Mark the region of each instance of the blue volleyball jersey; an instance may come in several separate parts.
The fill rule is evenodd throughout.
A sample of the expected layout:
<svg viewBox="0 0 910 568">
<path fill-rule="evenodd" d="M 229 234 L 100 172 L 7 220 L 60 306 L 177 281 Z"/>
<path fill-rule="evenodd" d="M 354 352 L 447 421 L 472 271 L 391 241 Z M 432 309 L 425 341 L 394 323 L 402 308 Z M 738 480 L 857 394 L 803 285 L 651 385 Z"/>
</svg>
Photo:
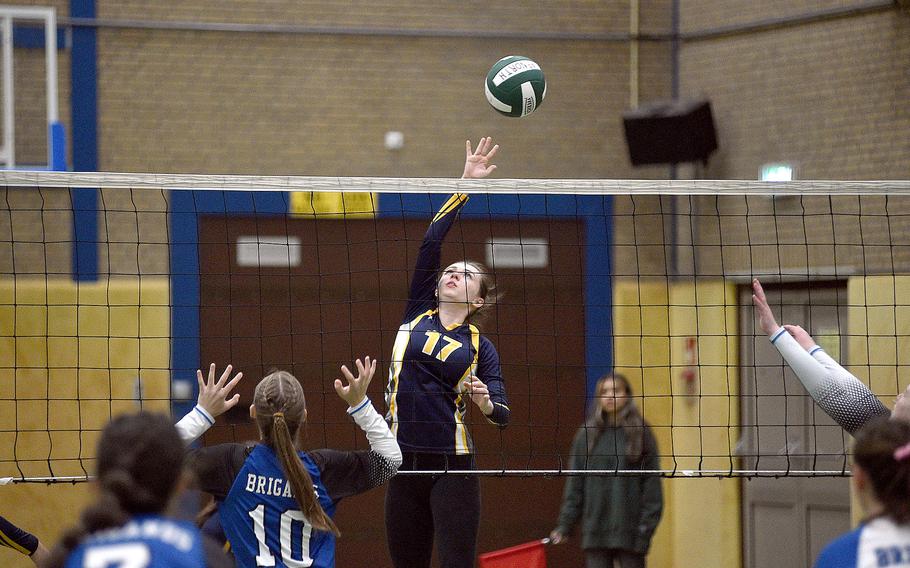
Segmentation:
<svg viewBox="0 0 910 568">
<path fill-rule="evenodd" d="M 126 566 L 148 568 L 206 568 L 206 559 L 200 531 L 190 522 L 178 521 L 155 515 L 135 517 L 123 526 L 94 533 L 84 540 L 68 557 L 65 564 L 65 568 L 121 568 Z"/>
<path fill-rule="evenodd" d="M 221 521 L 236 561 L 239 567 L 268 566 L 294 568 L 310 567 L 319 568 L 334 567 L 335 537 L 332 533 L 313 529 L 300 510 L 289 483 L 286 479 L 279 459 L 273 450 L 260 443 L 252 449 L 234 480 L 220 511 Z M 300 457 L 313 481 L 313 488 L 323 509 L 330 517 L 334 517 L 335 503 L 322 481 L 320 469 L 306 452 L 299 452 Z"/>
<path fill-rule="evenodd" d="M 821 551 L 814 565 L 815 568 L 889 568 L 910 567 L 910 525 L 897 525 L 888 518 L 879 517 L 839 537 L 830 543 Z"/>
<path fill-rule="evenodd" d="M 499 426 L 505 426 L 509 419 L 509 410 L 497 352 L 492 343 L 480 334 L 476 327 L 467 323 L 447 328 L 440 322 L 435 294 L 439 275 L 443 240 L 468 197 L 464 194 L 455 194 L 449 198 L 431 222 L 419 251 L 412 280 L 405 316 L 396 336 L 386 391 L 387 419 L 402 451 L 453 454 L 473 454 L 473 444 L 466 428 L 465 418 L 470 397 L 465 391 L 465 383 L 474 374 L 487 385 L 495 409 L 488 419 Z"/>
</svg>

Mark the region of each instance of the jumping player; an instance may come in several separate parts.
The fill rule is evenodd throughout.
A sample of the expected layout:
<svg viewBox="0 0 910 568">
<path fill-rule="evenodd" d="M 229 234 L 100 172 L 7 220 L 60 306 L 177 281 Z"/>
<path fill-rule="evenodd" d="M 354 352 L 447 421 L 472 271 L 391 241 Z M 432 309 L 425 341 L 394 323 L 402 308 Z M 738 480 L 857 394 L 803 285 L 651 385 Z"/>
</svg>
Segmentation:
<svg viewBox="0 0 910 568">
<path fill-rule="evenodd" d="M 417 257 L 406 310 L 395 341 L 387 389 L 387 418 L 403 452 L 402 470 L 458 471 L 474 469 L 473 446 L 465 424 L 468 397 L 492 423 L 502 428 L 508 423 L 510 414 L 496 348 L 471 322 L 478 312 L 491 305 L 496 297 L 491 273 L 477 261 L 455 262 L 440 272 L 442 242 L 469 196 L 457 193 L 448 199 L 430 223 Z M 474 566 L 480 510 L 480 490 L 477 476 L 448 474 L 432 476 L 399 476 L 391 480 L 386 497 L 387 538 L 392 562 L 398 568 L 428 568 L 435 538 L 442 568 L 465 568 Z M 470 141 L 466 141 L 466 159 L 463 178 L 484 178 L 497 167 L 489 163 L 498 150 L 490 138 L 482 138 L 473 152 Z"/>
<path fill-rule="evenodd" d="M 335 539 L 339 532 L 332 519 L 338 501 L 382 484 L 395 474 L 401 462 L 400 450 L 387 425 L 366 396 L 367 387 L 375 371 L 376 362 L 367 357 L 364 362 L 356 361 L 358 374 L 355 378 L 345 366 L 341 370 L 348 384 L 335 380 L 335 388 L 339 396 L 349 404 L 348 413 L 364 431 L 370 444 L 370 450 L 353 452 L 330 450 L 298 451 L 296 447 L 299 428 L 306 420 L 306 405 L 302 387 L 294 376 L 284 371 L 276 371 L 263 378 L 256 387 L 249 415 L 257 422 L 261 440 L 256 444 L 224 444 L 191 451 L 189 460 L 200 489 L 211 494 L 220 502 L 219 511 L 222 524 L 238 566 L 245 567 L 265 566 L 330 568 L 334 566 Z"/>
</svg>

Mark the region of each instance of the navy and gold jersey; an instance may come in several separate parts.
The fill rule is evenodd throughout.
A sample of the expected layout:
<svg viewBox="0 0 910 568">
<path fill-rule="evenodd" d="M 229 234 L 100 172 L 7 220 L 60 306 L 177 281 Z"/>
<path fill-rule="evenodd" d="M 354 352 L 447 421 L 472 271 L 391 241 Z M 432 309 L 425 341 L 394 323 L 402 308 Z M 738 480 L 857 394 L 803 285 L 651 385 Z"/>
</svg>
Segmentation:
<svg viewBox="0 0 910 568">
<path fill-rule="evenodd" d="M 0 515 L 0 545 L 11 548 L 25 555 L 30 555 L 34 553 L 38 546 L 38 540 L 34 535 L 14 525 Z"/>
<path fill-rule="evenodd" d="M 68 556 L 65 564 L 65 568 L 87 568 L 117 566 L 139 566 L 151 568 L 205 568 L 208 564 L 201 533 L 191 522 L 178 521 L 155 515 L 135 517 L 123 526 L 97 532 L 89 536 Z"/>
<path fill-rule="evenodd" d="M 404 318 L 395 340 L 386 393 L 387 419 L 402 451 L 464 455 L 473 453 L 473 446 L 464 421 L 470 397 L 466 392 L 465 382 L 474 374 L 487 385 L 494 408 L 488 420 L 502 427 L 508 423 L 509 412 L 498 354 L 492 343 L 480 334 L 476 327 L 468 323 L 446 328 L 439 320 L 436 296 L 440 267 L 442 242 L 468 197 L 464 194 L 455 194 L 449 198 L 431 222 L 419 251 Z"/>
</svg>

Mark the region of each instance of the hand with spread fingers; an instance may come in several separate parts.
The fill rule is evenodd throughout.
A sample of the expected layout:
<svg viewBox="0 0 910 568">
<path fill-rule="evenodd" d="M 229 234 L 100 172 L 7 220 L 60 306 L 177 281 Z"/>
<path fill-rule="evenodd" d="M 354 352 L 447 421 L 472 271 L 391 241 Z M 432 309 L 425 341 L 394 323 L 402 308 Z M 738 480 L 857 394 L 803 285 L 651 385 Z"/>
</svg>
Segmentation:
<svg viewBox="0 0 910 568">
<path fill-rule="evenodd" d="M 203 379 L 202 370 L 197 370 L 197 381 L 199 389 L 197 404 L 214 418 L 229 410 L 238 404 L 240 399 L 239 393 L 229 396 L 237 384 L 241 379 L 244 373 L 239 372 L 230 379 L 233 368 L 229 363 L 216 382 L 215 378 L 216 366 L 213 362 L 209 368 L 207 380 Z"/>
<path fill-rule="evenodd" d="M 364 360 L 358 359 L 355 362 L 358 373 L 356 378 L 347 367 L 343 365 L 341 369 L 342 374 L 347 382 L 346 386 L 341 379 L 334 380 L 334 386 L 337 393 L 349 406 L 354 407 L 364 400 L 368 386 L 376 371 L 377 361 L 367 356 Z"/>
<path fill-rule="evenodd" d="M 476 149 L 472 150 L 472 145 L 470 140 L 466 140 L 466 160 L 462 179 L 475 179 L 484 178 L 491 174 L 497 167 L 496 165 L 489 163 L 498 151 L 500 145 L 493 145 L 491 137 L 483 137 L 478 143 Z"/>
</svg>

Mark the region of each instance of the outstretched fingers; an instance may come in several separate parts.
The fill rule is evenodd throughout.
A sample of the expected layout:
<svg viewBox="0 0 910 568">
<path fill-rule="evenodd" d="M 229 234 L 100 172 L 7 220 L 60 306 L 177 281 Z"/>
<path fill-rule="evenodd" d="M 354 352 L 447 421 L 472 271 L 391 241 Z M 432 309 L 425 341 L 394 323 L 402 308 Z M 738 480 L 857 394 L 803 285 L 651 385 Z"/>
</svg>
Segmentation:
<svg viewBox="0 0 910 568">
<path fill-rule="evenodd" d="M 334 386 L 336 391 L 340 397 L 352 406 L 359 403 L 366 395 L 366 390 L 375 371 L 376 367 L 376 360 L 366 356 L 363 360 L 359 359 L 355 359 L 356 375 L 345 365 L 342 365 L 340 370 L 345 381 L 337 378 L 334 382 Z"/>
<path fill-rule="evenodd" d="M 217 387 L 223 387 L 225 383 L 229 377 L 233 369 L 229 363 L 225 369 L 216 384 Z M 214 370 L 214 365 L 212 365 L 211 369 Z"/>
</svg>

